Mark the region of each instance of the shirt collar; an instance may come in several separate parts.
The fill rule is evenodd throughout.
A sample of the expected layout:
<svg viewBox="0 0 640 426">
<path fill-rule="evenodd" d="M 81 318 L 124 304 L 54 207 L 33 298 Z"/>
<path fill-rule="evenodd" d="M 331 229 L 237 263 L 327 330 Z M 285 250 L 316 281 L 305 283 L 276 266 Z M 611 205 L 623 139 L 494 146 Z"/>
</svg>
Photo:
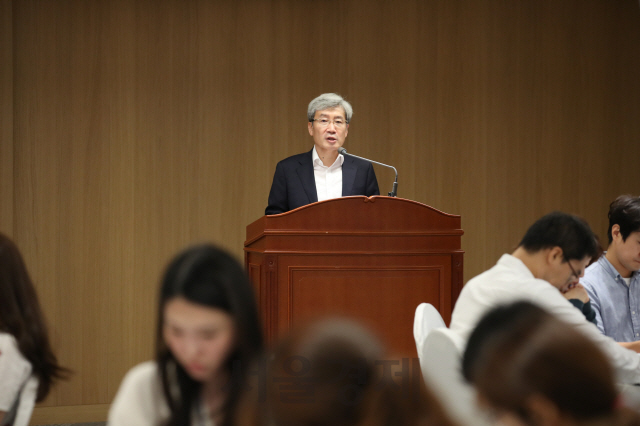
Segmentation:
<svg viewBox="0 0 640 426">
<path fill-rule="evenodd" d="M 525 275 L 530 278 L 535 278 L 535 277 L 529 268 L 518 258 L 510 254 L 503 254 L 501 258 L 499 259 L 498 264 L 506 266 L 515 270 Z"/>
<path fill-rule="evenodd" d="M 324 165 L 322 161 L 319 157 L 317 153 L 315 145 L 314 146 L 312 152 L 312 159 L 314 167 L 319 166 L 329 168 L 334 168 L 341 167 L 344 161 L 344 158 L 342 154 L 338 154 L 338 156 L 332 165 L 328 167 Z"/>
<path fill-rule="evenodd" d="M 617 270 L 606 257 L 606 250 L 600 257 L 597 261 L 606 272 L 615 279 L 622 278 L 620 274 Z M 630 278 L 634 280 L 637 275 L 637 271 L 633 271 Z"/>
</svg>

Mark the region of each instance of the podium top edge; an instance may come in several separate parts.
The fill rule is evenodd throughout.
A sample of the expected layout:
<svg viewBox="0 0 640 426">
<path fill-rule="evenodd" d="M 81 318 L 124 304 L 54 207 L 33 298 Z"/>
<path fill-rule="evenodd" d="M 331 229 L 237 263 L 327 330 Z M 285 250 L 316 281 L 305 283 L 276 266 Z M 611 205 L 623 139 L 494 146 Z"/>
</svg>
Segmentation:
<svg viewBox="0 0 640 426">
<path fill-rule="evenodd" d="M 287 216 L 303 210 L 309 209 L 320 208 L 319 206 L 335 203 L 343 203 L 347 200 L 361 200 L 365 203 L 387 202 L 387 201 L 413 204 L 414 205 L 419 207 L 426 208 L 441 215 L 453 218 L 460 218 L 460 215 L 447 213 L 426 204 L 416 201 L 397 197 L 381 196 L 378 195 L 369 197 L 363 196 L 350 196 L 335 198 L 308 204 L 286 212 L 272 215 L 265 215 L 266 218 L 278 218 Z"/>
</svg>

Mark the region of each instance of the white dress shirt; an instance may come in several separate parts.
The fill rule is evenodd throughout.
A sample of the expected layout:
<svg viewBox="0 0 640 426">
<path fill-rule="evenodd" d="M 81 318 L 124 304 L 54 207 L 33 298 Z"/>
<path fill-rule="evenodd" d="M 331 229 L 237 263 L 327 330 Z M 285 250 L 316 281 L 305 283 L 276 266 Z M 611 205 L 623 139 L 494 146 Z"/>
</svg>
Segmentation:
<svg viewBox="0 0 640 426">
<path fill-rule="evenodd" d="M 344 158 L 342 154 L 338 154 L 338 156 L 331 166 L 325 166 L 317 153 L 315 146 L 314 147 L 312 153 L 315 181 L 318 199 L 318 201 L 323 201 L 328 199 L 339 198 L 342 196 L 342 165 L 344 161 Z"/>
<path fill-rule="evenodd" d="M 555 287 L 545 280 L 535 278 L 532 273 L 521 260 L 505 253 L 494 267 L 470 280 L 463 288 L 453 310 L 450 329 L 460 336 L 460 343 L 465 346 L 470 334 L 485 313 L 496 306 L 522 300 L 537 304 L 559 319 L 573 326 L 595 342 L 609 358 L 617 373 L 618 381 L 624 383 L 640 383 L 640 355 L 619 345 L 612 339 L 601 334 L 597 327 L 586 319 L 582 312 L 574 307 Z"/>
</svg>

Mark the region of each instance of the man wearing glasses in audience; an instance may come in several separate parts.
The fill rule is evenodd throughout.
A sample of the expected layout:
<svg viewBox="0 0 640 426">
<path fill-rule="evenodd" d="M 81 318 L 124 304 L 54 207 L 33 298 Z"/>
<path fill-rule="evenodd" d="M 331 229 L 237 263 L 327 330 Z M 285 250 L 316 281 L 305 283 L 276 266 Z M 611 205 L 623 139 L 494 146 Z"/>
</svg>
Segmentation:
<svg viewBox="0 0 640 426">
<path fill-rule="evenodd" d="M 353 112 L 351 105 L 339 95 L 332 93 L 323 94 L 311 101 L 308 107 L 308 130 L 314 141 L 314 146 L 311 151 L 286 158 L 277 164 L 265 214 L 269 215 L 283 213 L 314 202 L 345 196 L 363 195 L 368 196 L 379 195 L 379 190 L 373 166 L 370 162 L 349 156 L 345 157 L 337 151 L 344 144 Z"/>
<path fill-rule="evenodd" d="M 599 255 L 599 245 L 588 224 L 578 217 L 563 212 L 553 212 L 542 217 L 528 229 L 519 245 L 512 254 L 504 254 L 494 267 L 470 280 L 463 288 L 453 310 L 450 328 L 458 337 L 458 344 L 463 348 L 471 332 L 484 314 L 495 306 L 523 300 L 535 303 L 563 321 L 575 327 L 594 341 L 608 356 L 621 382 L 631 384 L 640 383 L 640 354 L 640 341 L 626 344 L 627 349 L 612 339 L 601 334 L 595 326 L 586 319 L 584 315 L 563 297 L 563 293 L 578 283 L 591 259 Z"/>
<path fill-rule="evenodd" d="M 601 332 L 619 342 L 632 342 L 640 339 L 640 271 L 640 212 L 640 197 L 622 195 L 610 204 L 608 234 L 609 245 L 606 253 L 586 269 L 582 282 L 587 290 L 596 314 L 596 323 Z"/>
</svg>

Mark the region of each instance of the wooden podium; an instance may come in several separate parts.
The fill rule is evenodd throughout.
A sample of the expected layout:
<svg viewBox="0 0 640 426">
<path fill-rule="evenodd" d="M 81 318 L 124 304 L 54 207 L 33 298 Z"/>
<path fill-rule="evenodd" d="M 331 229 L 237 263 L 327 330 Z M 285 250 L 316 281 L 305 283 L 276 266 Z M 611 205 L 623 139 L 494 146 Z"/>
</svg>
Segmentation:
<svg viewBox="0 0 640 426">
<path fill-rule="evenodd" d="M 311 204 L 282 214 L 261 217 L 246 227 L 245 265 L 256 290 L 259 308 L 268 341 L 272 341 L 302 320 L 333 314 L 352 317 L 371 327 L 385 342 L 390 350 L 398 354 L 415 356 L 416 351 L 413 336 L 413 320 L 416 307 L 424 301 L 435 306 L 448 324 L 451 317 L 452 308 L 462 288 L 463 262 L 461 218 L 410 200 L 380 196 L 368 197 L 356 196 L 339 198 Z"/>
</svg>

